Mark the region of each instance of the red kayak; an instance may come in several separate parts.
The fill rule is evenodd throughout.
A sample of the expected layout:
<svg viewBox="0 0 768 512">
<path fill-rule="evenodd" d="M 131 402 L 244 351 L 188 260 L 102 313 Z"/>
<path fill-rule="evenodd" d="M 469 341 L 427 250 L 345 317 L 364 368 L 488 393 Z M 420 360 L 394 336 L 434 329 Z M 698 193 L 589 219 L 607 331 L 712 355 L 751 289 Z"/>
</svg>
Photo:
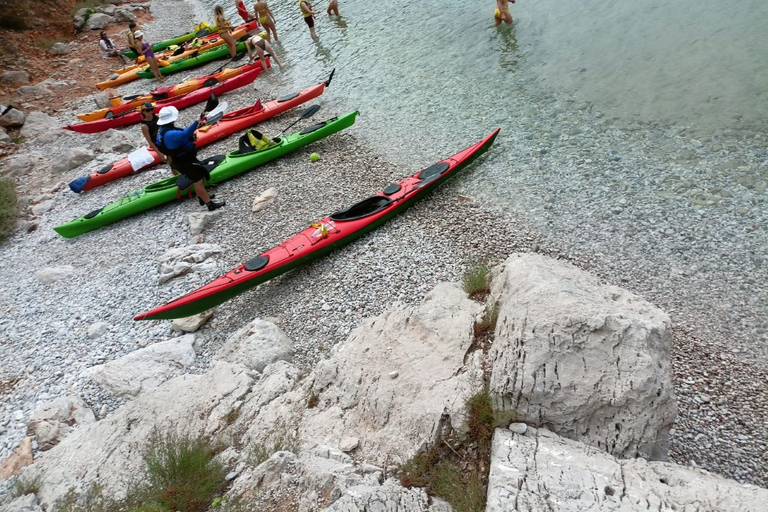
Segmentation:
<svg viewBox="0 0 768 512">
<path fill-rule="evenodd" d="M 256 79 L 262 70 L 260 61 L 250 65 L 253 69 L 210 87 L 202 88 L 181 96 L 155 102 L 156 109 L 168 106 L 173 106 L 180 110 L 207 100 L 212 94 L 220 95 L 251 83 Z M 135 124 L 141 122 L 141 114 L 137 109 L 111 118 L 65 126 L 62 128 L 81 133 L 96 133 L 119 127 Z"/>
<path fill-rule="evenodd" d="M 169 303 L 136 316 L 133 320 L 170 319 L 192 316 L 216 306 L 268 280 L 311 261 L 353 241 L 397 215 L 466 166 L 490 147 L 499 133 L 498 128 L 485 138 L 460 152 L 385 188 L 381 192 L 314 223 L 298 234 L 196 290 Z"/>
<path fill-rule="evenodd" d="M 220 121 L 214 124 L 202 127 L 196 131 L 196 139 L 195 146 L 199 148 L 217 141 L 231 134 L 239 131 L 284 112 L 321 95 L 329 85 L 333 76 L 333 72 L 328 80 L 295 93 L 261 104 L 260 101 L 253 105 L 224 115 Z M 75 179 L 69 185 L 71 190 L 78 193 L 89 190 L 117 179 L 151 167 L 161 162 L 161 157 L 151 149 L 147 148 L 150 155 L 154 158 L 153 162 L 134 170 L 130 160 L 126 157 L 89 175 Z"/>
</svg>

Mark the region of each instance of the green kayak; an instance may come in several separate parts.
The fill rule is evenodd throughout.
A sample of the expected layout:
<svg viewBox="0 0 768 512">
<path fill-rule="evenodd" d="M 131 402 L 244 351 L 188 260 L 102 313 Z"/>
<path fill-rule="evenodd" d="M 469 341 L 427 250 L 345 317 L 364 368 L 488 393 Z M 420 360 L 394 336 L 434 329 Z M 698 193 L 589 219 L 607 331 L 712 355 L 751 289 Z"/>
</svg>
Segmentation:
<svg viewBox="0 0 768 512">
<path fill-rule="evenodd" d="M 309 144 L 349 127 L 354 124 L 358 111 L 313 125 L 295 133 L 275 139 L 277 145 L 257 151 L 245 144 L 246 137 L 241 137 L 241 148 L 225 156 L 221 155 L 212 157 L 201 162 L 210 170 L 210 178 L 205 182 L 209 185 L 214 185 L 258 166 L 269 162 Z M 181 190 L 177 185 L 177 177 L 173 176 L 132 192 L 121 199 L 72 221 L 58 226 L 54 228 L 57 233 L 66 238 L 72 238 L 166 203 L 194 196 L 193 186 Z"/>
<path fill-rule="evenodd" d="M 199 32 L 192 31 L 177 37 L 156 43 L 152 45 L 152 50 L 155 52 L 161 51 L 173 45 L 178 45 L 182 43 L 190 40 L 194 38 Z M 131 50 L 126 51 L 122 54 L 131 59 L 135 59 L 138 55 L 135 51 Z"/>
<path fill-rule="evenodd" d="M 210 61 L 218 59 L 227 58 L 230 56 L 228 47 L 225 45 L 221 45 L 212 49 L 201 52 L 199 54 L 175 61 L 164 67 L 160 67 L 160 73 L 164 76 L 201 65 Z M 137 73 L 139 77 L 150 79 L 154 78 L 152 71 L 148 69 Z M 236 47 L 236 52 L 242 52 L 246 50 L 245 42 L 239 42 Z"/>
</svg>

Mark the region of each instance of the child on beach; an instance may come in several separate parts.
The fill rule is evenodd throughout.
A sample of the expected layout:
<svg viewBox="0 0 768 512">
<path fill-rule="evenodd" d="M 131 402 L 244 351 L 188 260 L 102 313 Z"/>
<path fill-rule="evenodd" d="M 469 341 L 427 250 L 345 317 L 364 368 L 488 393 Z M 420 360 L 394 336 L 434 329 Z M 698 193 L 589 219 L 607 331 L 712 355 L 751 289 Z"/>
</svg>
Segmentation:
<svg viewBox="0 0 768 512">
<path fill-rule="evenodd" d="M 231 23 L 226 18 L 222 7 L 217 5 L 215 8 L 215 21 L 217 29 L 222 38 L 227 44 L 231 58 L 234 58 L 236 54 L 236 43 L 231 33 Z"/>
<path fill-rule="evenodd" d="M 267 34 L 267 40 L 271 42 L 270 31 L 274 37 L 275 41 L 279 40 L 276 32 L 275 19 L 266 2 L 262 0 L 258 0 L 254 6 L 255 13 Z"/>
<path fill-rule="evenodd" d="M 312 7 L 308 0 L 300 0 L 299 5 L 301 11 L 305 22 L 308 26 L 310 31 L 311 39 L 316 40 L 317 38 L 314 27 L 314 15 L 319 13 L 312 10 Z"/>
<path fill-rule="evenodd" d="M 508 1 L 511 1 L 511 3 L 515 3 L 515 0 L 496 0 L 496 9 L 494 15 L 495 22 L 495 26 L 499 26 L 503 20 L 507 24 L 511 24 L 513 20 L 511 15 L 509 11 Z"/>
<path fill-rule="evenodd" d="M 337 17 L 339 16 L 338 5 L 338 0 L 329 0 L 329 5 L 327 9 L 327 14 L 330 16 L 333 12 Z"/>
</svg>

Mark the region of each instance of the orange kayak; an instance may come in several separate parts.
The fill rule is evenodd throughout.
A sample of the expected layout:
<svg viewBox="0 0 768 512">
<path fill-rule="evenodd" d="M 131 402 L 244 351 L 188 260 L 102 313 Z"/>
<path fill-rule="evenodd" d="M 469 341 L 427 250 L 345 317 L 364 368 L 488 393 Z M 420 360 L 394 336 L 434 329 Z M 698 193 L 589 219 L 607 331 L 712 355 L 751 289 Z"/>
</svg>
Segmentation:
<svg viewBox="0 0 768 512">
<path fill-rule="evenodd" d="M 176 85 L 168 87 L 164 86 L 159 87 L 148 93 L 134 96 L 123 97 L 120 104 L 86 113 L 76 114 L 79 119 L 86 122 L 94 121 L 100 119 L 113 117 L 136 108 L 146 102 L 154 102 L 172 98 L 183 95 L 203 87 L 208 87 L 253 69 L 253 65 L 245 65 L 234 68 L 228 68 L 216 73 L 191 79 Z"/>
</svg>

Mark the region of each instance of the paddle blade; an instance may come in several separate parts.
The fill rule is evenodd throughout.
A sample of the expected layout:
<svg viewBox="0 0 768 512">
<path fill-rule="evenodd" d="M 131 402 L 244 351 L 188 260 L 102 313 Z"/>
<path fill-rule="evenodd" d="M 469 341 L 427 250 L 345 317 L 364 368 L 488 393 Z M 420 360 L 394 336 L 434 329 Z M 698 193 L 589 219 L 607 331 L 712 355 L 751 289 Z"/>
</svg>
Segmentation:
<svg viewBox="0 0 768 512">
<path fill-rule="evenodd" d="M 205 112 L 209 112 L 214 109 L 219 105 L 219 101 L 217 96 L 216 94 L 212 92 L 205 106 L 204 111 Z"/>
<path fill-rule="evenodd" d="M 235 56 L 230 60 L 235 61 L 237 61 L 242 60 L 242 59 L 246 54 L 248 52 L 244 51 L 239 51 L 241 52 L 237 52 Z"/>
<path fill-rule="evenodd" d="M 309 118 L 311 117 L 320 110 L 321 107 L 318 103 L 307 108 L 300 118 L 300 120 L 304 120 Z"/>
<path fill-rule="evenodd" d="M 332 80 L 335 73 L 335 68 L 334 68 L 331 73 L 329 77 L 325 83 L 325 85 L 327 88 L 330 84 Z"/>
<path fill-rule="evenodd" d="M 210 111 L 208 113 L 205 125 L 210 125 L 215 123 L 222 119 L 228 107 L 227 101 L 222 101 L 217 107 Z"/>
<path fill-rule="evenodd" d="M 69 185 L 70 188 L 73 192 L 78 193 L 82 192 L 83 189 L 90 179 L 90 176 L 84 176 L 76 179 L 70 182 Z"/>
</svg>

